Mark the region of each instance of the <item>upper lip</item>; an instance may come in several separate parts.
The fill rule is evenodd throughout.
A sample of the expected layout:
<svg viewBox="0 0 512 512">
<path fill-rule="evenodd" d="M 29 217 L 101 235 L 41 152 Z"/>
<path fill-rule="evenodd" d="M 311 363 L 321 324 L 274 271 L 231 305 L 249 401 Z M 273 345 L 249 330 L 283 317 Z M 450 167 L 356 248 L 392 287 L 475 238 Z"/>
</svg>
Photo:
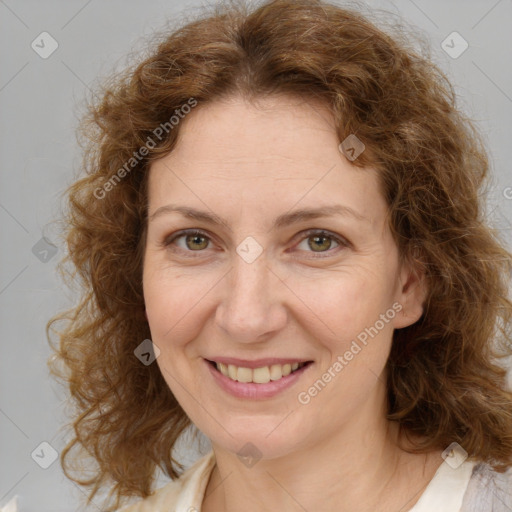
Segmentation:
<svg viewBox="0 0 512 512">
<path fill-rule="evenodd" d="M 237 358 L 223 357 L 214 357 L 207 360 L 217 363 L 222 363 L 226 365 L 233 365 L 239 367 L 251 368 L 251 369 L 274 365 L 278 364 L 281 365 L 288 364 L 309 362 L 311 360 L 296 358 L 266 358 L 251 360 L 246 360 Z"/>
</svg>

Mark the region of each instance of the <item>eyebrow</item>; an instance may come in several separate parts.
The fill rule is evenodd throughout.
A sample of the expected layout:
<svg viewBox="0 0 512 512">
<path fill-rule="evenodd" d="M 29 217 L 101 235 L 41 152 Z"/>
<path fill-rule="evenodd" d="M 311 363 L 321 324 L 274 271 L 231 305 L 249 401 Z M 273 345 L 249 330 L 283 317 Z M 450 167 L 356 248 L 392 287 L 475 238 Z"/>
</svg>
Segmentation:
<svg viewBox="0 0 512 512">
<path fill-rule="evenodd" d="M 309 220 L 336 215 L 351 217 L 356 220 L 370 223 L 371 221 L 350 207 L 338 204 L 315 208 L 301 209 L 286 213 L 281 215 L 276 218 L 273 224 L 273 229 L 285 227 L 302 221 Z M 170 204 L 158 208 L 155 212 L 148 217 L 149 223 L 159 216 L 176 212 L 186 217 L 216 225 L 224 225 L 230 232 L 232 230 L 228 222 L 216 214 L 205 211 L 198 210 L 190 207 Z"/>
</svg>

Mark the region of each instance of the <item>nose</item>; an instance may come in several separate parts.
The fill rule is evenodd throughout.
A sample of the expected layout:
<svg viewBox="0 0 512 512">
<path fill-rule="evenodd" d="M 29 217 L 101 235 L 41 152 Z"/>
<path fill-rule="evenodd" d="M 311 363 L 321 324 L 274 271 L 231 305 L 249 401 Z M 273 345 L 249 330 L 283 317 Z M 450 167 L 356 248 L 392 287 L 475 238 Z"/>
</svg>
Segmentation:
<svg viewBox="0 0 512 512">
<path fill-rule="evenodd" d="M 287 321 L 287 311 L 282 299 L 286 288 L 277 275 L 269 267 L 264 253 L 250 264 L 237 255 L 234 259 L 233 267 L 226 277 L 222 291 L 222 296 L 216 311 L 215 317 L 216 325 L 233 341 L 243 343 L 251 343 L 264 341 L 284 327 Z"/>
</svg>

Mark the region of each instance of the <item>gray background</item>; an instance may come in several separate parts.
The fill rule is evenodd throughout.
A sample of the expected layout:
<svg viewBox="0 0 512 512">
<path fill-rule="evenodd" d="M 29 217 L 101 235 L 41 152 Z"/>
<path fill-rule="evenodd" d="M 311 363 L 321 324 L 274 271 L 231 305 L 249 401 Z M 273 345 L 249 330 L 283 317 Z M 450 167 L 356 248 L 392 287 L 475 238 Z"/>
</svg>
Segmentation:
<svg viewBox="0 0 512 512">
<path fill-rule="evenodd" d="M 46 441 L 59 453 L 65 443 L 65 437 L 59 429 L 65 421 L 65 396 L 59 386 L 49 378 L 46 361 L 50 353 L 44 330 L 48 317 L 69 304 L 71 297 L 55 274 L 56 263 L 62 257 L 64 249 L 52 220 L 59 216 L 60 194 L 79 172 L 80 156 L 75 137 L 75 130 L 85 92 L 97 79 L 108 75 L 114 66 L 122 67 L 125 55 L 141 47 L 154 29 L 161 29 L 166 19 L 186 10 L 190 13 L 202 2 L 96 0 L 82 1 L 0 0 L 0 45 L 1 59 L 0 90 L 0 138 L 1 160 L 0 213 L 1 233 L 0 298 L 2 355 L 0 361 L 0 507 L 17 494 L 21 512 L 53 512 L 82 510 L 83 491 L 65 478 L 57 460 L 45 470 L 37 463 L 51 462 L 51 448 L 39 445 Z M 512 0 L 474 0 L 401 0 L 397 1 L 371 1 L 368 5 L 396 12 L 430 40 L 434 59 L 448 75 L 456 87 L 461 106 L 481 127 L 491 154 L 494 176 L 488 207 L 491 219 L 510 243 L 510 221 L 512 214 L 511 142 L 512 82 L 511 52 L 512 44 Z M 460 33 L 470 46 L 459 58 L 452 58 L 441 48 L 441 42 L 454 31 Z M 41 58 L 30 45 L 44 30 L 58 42 L 58 49 L 46 59 Z M 189 464 L 208 447 L 203 445 L 202 452 L 184 448 L 185 463 Z M 53 245 L 41 245 L 43 234 Z M 101 510 L 94 505 L 86 510 Z"/>
</svg>

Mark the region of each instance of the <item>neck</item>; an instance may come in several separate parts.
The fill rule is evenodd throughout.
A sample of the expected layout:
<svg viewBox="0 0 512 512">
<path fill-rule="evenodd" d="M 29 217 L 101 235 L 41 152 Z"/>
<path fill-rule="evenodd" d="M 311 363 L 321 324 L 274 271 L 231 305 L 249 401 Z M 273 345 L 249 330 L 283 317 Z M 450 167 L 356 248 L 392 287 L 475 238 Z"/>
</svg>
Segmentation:
<svg viewBox="0 0 512 512">
<path fill-rule="evenodd" d="M 228 512 L 258 512 L 280 510 L 294 511 L 319 510 L 326 512 L 345 512 L 357 510 L 361 512 L 376 512 L 388 510 L 409 510 L 416 502 L 442 461 L 438 452 L 427 455 L 410 454 L 398 448 L 398 425 L 385 420 L 384 401 L 380 399 L 381 408 L 374 402 L 367 404 L 375 421 L 369 423 L 364 411 L 331 436 L 315 443 L 305 444 L 301 449 L 277 458 L 261 459 L 251 467 L 245 466 L 236 455 L 212 443 L 216 459 L 216 463 L 206 490 L 203 511 Z M 382 414 L 376 416 L 375 411 L 380 409 Z"/>
</svg>

